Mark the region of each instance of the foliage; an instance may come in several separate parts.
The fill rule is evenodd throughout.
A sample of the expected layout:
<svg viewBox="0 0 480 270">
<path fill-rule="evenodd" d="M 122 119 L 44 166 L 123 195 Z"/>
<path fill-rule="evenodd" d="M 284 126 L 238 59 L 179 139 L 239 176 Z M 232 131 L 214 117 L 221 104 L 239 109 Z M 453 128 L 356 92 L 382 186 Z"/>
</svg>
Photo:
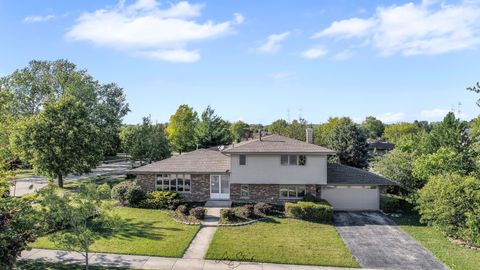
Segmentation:
<svg viewBox="0 0 480 270">
<path fill-rule="evenodd" d="M 305 119 L 300 119 L 298 120 L 294 120 L 287 126 L 286 131 L 286 136 L 290 138 L 302 141 L 306 141 L 306 133 L 307 123 Z"/>
<path fill-rule="evenodd" d="M 196 207 L 191 209 L 190 208 L 189 215 L 194 217 L 199 220 L 203 220 L 205 216 L 207 211 L 206 208 L 200 207 Z"/>
<path fill-rule="evenodd" d="M 179 153 L 186 152 L 196 149 L 195 140 L 195 128 L 198 122 L 197 114 L 192 108 L 185 104 L 184 105 L 180 105 L 175 114 L 170 117 L 169 123 L 166 129 L 166 133 L 169 141 L 173 148 L 173 150 Z"/>
<path fill-rule="evenodd" d="M 13 109 L 13 95 L 5 89 L 2 88 L 0 83 L 0 162 L 7 162 L 14 159 L 14 155 L 11 150 L 10 143 L 10 139 L 12 131 L 12 126 L 15 122 L 15 118 L 12 113 Z"/>
<path fill-rule="evenodd" d="M 271 215 L 273 212 L 273 207 L 269 204 L 263 202 L 259 202 L 254 205 L 254 210 L 256 215 Z"/>
<path fill-rule="evenodd" d="M 329 142 L 329 139 L 334 128 L 340 125 L 353 124 L 353 121 L 348 117 L 330 117 L 326 123 L 322 124 L 319 125 L 314 128 L 314 143 L 318 145 L 325 146 L 327 146 Z"/>
<path fill-rule="evenodd" d="M 466 177 L 456 174 L 443 174 L 432 177 L 419 194 L 418 203 L 417 207 L 421 216 L 421 221 L 437 228 L 446 234 L 453 237 L 462 239 L 473 244 L 480 245 L 480 181 L 473 177 Z"/>
<path fill-rule="evenodd" d="M 248 219 L 254 218 L 255 215 L 254 206 L 255 205 L 247 204 L 242 207 L 241 212 L 242 216 Z"/>
<path fill-rule="evenodd" d="M 413 207 L 413 205 L 408 202 L 403 198 L 395 195 L 389 194 L 385 194 L 380 197 L 380 209 L 386 213 L 395 213 L 399 212 L 404 213 L 408 213 L 412 211 Z"/>
<path fill-rule="evenodd" d="M 235 219 L 236 215 L 234 210 L 230 208 L 225 208 L 227 209 L 221 209 L 220 212 L 220 216 L 222 220 L 229 221 L 233 221 Z"/>
<path fill-rule="evenodd" d="M 98 192 L 99 199 L 104 200 L 110 199 L 111 197 L 111 189 L 109 185 L 110 184 L 105 183 L 100 185 L 99 185 L 97 189 L 97 194 Z"/>
<path fill-rule="evenodd" d="M 402 151 L 398 149 L 395 149 L 382 156 L 377 157 L 373 165 L 373 170 L 398 184 L 402 188 L 402 193 L 407 194 L 413 193 L 424 185 L 424 181 L 420 180 L 413 175 L 414 158 L 414 154 L 407 152 Z"/>
<path fill-rule="evenodd" d="M 89 265 L 90 247 L 95 241 L 101 237 L 101 232 L 107 229 L 111 229 L 115 227 L 115 217 L 110 214 L 111 205 L 101 200 L 99 190 L 95 184 L 91 183 L 89 184 L 82 184 L 75 193 L 66 192 L 62 193 L 51 191 L 43 193 L 43 200 L 40 200 L 40 204 L 47 209 L 56 209 L 58 204 L 63 204 L 63 211 L 59 213 L 55 213 L 55 218 L 61 217 L 68 226 L 68 230 L 62 230 L 57 233 L 49 235 L 49 239 L 54 242 L 56 246 L 78 252 L 84 256 L 87 270 Z M 46 189 L 54 189 L 51 186 Z M 45 218 L 49 219 L 48 214 Z"/>
<path fill-rule="evenodd" d="M 469 168 L 469 163 L 464 162 L 461 155 L 450 148 L 442 147 L 432 154 L 426 154 L 419 157 L 415 161 L 412 173 L 413 173 L 413 176 L 425 182 L 431 177 L 440 174 L 450 172 L 454 172 L 463 175 L 467 174 L 473 169 Z"/>
<path fill-rule="evenodd" d="M 306 202 L 300 201 L 296 203 L 292 203 L 288 202 L 285 205 L 285 211 L 288 216 L 293 218 L 305 220 L 322 223 L 331 223 L 333 219 L 333 208 L 326 200 L 321 200 L 317 202 Z"/>
<path fill-rule="evenodd" d="M 267 131 L 270 133 L 285 136 L 287 135 L 287 131 L 288 123 L 286 120 L 280 119 L 273 122 L 269 125 L 267 127 Z"/>
<path fill-rule="evenodd" d="M 469 91 L 472 91 L 476 93 L 480 93 L 480 82 L 477 82 L 476 84 L 470 87 L 467 87 L 468 92 Z M 476 103 L 480 108 L 480 99 L 479 100 L 478 99 Z"/>
<path fill-rule="evenodd" d="M 28 243 L 33 242 L 42 226 L 37 220 L 37 215 L 38 215 L 32 206 L 32 202 L 26 199 L 9 197 L 7 198 L 0 197 L 0 269 L 12 269 L 21 252 L 27 248 Z M 6 180 L 2 174 L 0 168 L 0 186 L 5 186 Z"/>
<path fill-rule="evenodd" d="M 195 127 L 195 140 L 199 148 L 206 148 L 214 146 L 225 145 L 229 145 L 232 141 L 232 136 L 229 129 L 230 124 L 226 121 L 220 118 L 209 105 L 201 115 L 201 120 Z"/>
<path fill-rule="evenodd" d="M 385 127 L 383 123 L 379 120 L 372 116 L 368 116 L 363 122 L 361 126 L 362 131 L 363 129 L 365 133 L 368 138 L 374 139 L 381 138 L 383 134 Z"/>
<path fill-rule="evenodd" d="M 232 134 L 234 142 L 240 142 L 243 140 L 247 139 L 250 133 L 250 126 L 246 123 L 242 121 L 236 121 L 231 125 L 229 129 L 231 134 Z"/>
<path fill-rule="evenodd" d="M 56 101 L 51 101 L 45 102 L 42 111 L 25 121 L 20 121 L 17 126 L 18 132 L 14 139 L 15 145 L 17 145 L 22 158 L 29 161 L 33 166 L 37 173 L 58 179 L 58 185 L 63 188 L 63 178 L 70 173 L 87 173 L 100 162 L 103 156 L 101 138 L 99 130 L 91 120 L 89 115 L 88 108 L 85 104 L 72 96 L 65 95 Z"/>
<path fill-rule="evenodd" d="M 333 149 L 337 151 L 337 156 L 340 162 L 340 163 L 359 168 L 364 168 L 368 166 L 368 155 L 366 138 L 362 131 L 353 123 L 347 123 L 338 125 L 332 130 L 328 139 L 328 146 Z"/>
<path fill-rule="evenodd" d="M 314 202 L 318 199 L 315 196 L 310 193 L 306 193 L 303 198 L 302 200 L 305 201 L 310 202 Z"/>
<path fill-rule="evenodd" d="M 143 118 L 143 123 L 140 125 L 132 125 L 123 127 L 120 132 L 120 138 L 123 150 L 129 155 L 131 160 L 135 161 L 139 160 L 142 165 L 145 162 L 149 163 L 167 158 L 171 156 L 170 147 L 164 132 L 163 126 L 158 124 L 152 124 L 150 118 Z"/>
<path fill-rule="evenodd" d="M 147 193 L 145 199 L 139 203 L 140 208 L 157 209 L 164 209 L 166 208 L 175 210 L 180 202 L 178 193 L 174 192 L 164 191 L 155 191 Z"/>
<path fill-rule="evenodd" d="M 388 141 L 388 142 L 396 144 L 403 136 L 419 133 L 421 129 L 417 124 L 403 122 L 401 123 L 400 123 L 389 125 L 385 128 L 384 132 L 384 136 Z"/>
<path fill-rule="evenodd" d="M 432 153 L 441 147 L 448 147 L 452 148 L 456 151 L 459 152 L 463 151 L 469 147 L 468 140 L 466 130 L 468 126 L 466 122 L 456 118 L 453 112 L 449 112 L 440 123 L 437 123 L 433 125 L 429 138 L 428 153 Z"/>
<path fill-rule="evenodd" d="M 114 186 L 111 191 L 111 198 L 119 201 L 123 205 L 128 205 L 135 206 L 139 204 L 145 197 L 145 193 L 143 191 L 140 186 L 138 186 L 135 182 L 131 181 L 124 181 Z"/>
<path fill-rule="evenodd" d="M 175 211 L 183 215 L 188 215 L 189 213 L 188 207 L 185 205 L 179 205 Z"/>
</svg>

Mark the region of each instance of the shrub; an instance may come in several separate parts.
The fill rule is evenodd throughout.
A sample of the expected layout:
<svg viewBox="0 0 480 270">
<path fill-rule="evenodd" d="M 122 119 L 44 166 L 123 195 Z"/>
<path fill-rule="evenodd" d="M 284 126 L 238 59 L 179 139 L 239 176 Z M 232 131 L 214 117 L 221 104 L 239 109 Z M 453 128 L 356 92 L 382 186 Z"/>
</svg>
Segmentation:
<svg viewBox="0 0 480 270">
<path fill-rule="evenodd" d="M 310 202 L 314 202 L 318 199 L 310 193 L 308 193 L 304 195 L 303 200 L 303 201 Z"/>
<path fill-rule="evenodd" d="M 297 203 L 286 203 L 285 208 L 286 214 L 290 217 L 310 221 L 324 223 L 328 223 L 332 222 L 333 216 L 333 208 L 329 203 L 324 200 L 320 200 L 320 201 L 316 203 L 312 202 L 305 202 L 301 201 Z"/>
<path fill-rule="evenodd" d="M 457 174 L 444 174 L 435 176 L 429 179 L 428 183 L 420 190 L 417 202 L 417 208 L 421 216 L 421 221 L 438 229 L 447 235 L 463 240 L 476 245 L 480 245 L 480 181 L 473 177 L 464 177 Z"/>
<path fill-rule="evenodd" d="M 177 212 L 183 215 L 188 215 L 189 213 L 188 209 L 186 205 L 179 205 L 176 210 L 176 212 Z"/>
<path fill-rule="evenodd" d="M 124 181 L 114 186 L 111 191 L 111 198 L 118 200 L 122 205 L 130 205 L 135 206 L 139 204 L 145 197 L 145 193 L 141 189 L 135 182 L 129 181 Z"/>
<path fill-rule="evenodd" d="M 400 210 L 400 202 L 399 198 L 394 197 L 390 196 L 381 196 L 380 201 L 380 209 L 386 213 L 392 213 L 399 212 Z"/>
<path fill-rule="evenodd" d="M 272 206 L 266 203 L 260 202 L 256 204 L 255 204 L 254 208 L 255 214 L 260 215 L 271 215 L 273 211 L 273 210 Z"/>
<path fill-rule="evenodd" d="M 227 221 L 231 221 L 235 219 L 236 215 L 234 210 L 229 208 L 230 209 L 221 209 L 220 215 L 223 220 Z"/>
<path fill-rule="evenodd" d="M 176 199 L 178 198 L 178 194 L 174 192 L 162 191 L 155 191 L 147 193 L 146 198 L 140 203 L 140 207 L 144 208 L 153 209 L 163 209 L 167 208 L 173 210 L 175 210 L 180 204 L 180 200 Z"/>
<path fill-rule="evenodd" d="M 189 214 L 199 220 L 203 220 L 205 216 L 206 212 L 206 209 L 202 207 L 195 207 L 190 210 Z"/>
<path fill-rule="evenodd" d="M 254 218 L 255 215 L 254 210 L 254 205 L 249 204 L 245 204 L 241 209 L 241 213 L 244 217 L 249 219 Z"/>
<path fill-rule="evenodd" d="M 104 200 L 112 198 L 111 197 L 111 190 L 110 186 L 106 183 L 103 184 L 97 187 L 97 191 L 100 198 L 100 199 Z"/>
</svg>

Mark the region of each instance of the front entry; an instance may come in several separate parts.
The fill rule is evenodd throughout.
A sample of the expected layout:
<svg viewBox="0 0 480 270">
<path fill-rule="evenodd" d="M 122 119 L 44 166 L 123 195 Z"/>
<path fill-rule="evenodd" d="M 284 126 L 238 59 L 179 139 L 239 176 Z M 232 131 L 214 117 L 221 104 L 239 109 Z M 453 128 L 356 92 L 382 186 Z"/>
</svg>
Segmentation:
<svg viewBox="0 0 480 270">
<path fill-rule="evenodd" d="M 230 197 L 230 193 L 229 176 L 227 175 L 211 175 L 210 178 L 210 198 L 213 199 L 223 199 L 228 200 Z"/>
</svg>

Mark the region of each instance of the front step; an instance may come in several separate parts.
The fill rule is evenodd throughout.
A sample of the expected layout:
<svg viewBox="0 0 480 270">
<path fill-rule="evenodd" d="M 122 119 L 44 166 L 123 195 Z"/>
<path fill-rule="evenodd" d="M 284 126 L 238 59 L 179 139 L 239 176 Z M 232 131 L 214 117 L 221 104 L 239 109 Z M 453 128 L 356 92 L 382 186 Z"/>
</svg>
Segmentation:
<svg viewBox="0 0 480 270">
<path fill-rule="evenodd" d="M 205 207 L 213 207 L 226 208 L 230 208 L 232 204 L 232 201 L 228 200 L 210 200 L 205 203 Z"/>
</svg>

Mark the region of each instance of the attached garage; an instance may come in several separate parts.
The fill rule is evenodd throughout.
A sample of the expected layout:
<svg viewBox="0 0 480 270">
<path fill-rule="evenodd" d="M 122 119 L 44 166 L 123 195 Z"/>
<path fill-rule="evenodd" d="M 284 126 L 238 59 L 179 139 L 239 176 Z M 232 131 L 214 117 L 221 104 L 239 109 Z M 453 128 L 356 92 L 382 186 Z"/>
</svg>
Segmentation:
<svg viewBox="0 0 480 270">
<path fill-rule="evenodd" d="M 387 186 L 396 185 L 395 183 L 381 176 L 368 171 L 352 167 L 334 163 L 328 163 L 327 168 L 327 185 L 323 186 L 321 190 L 321 197 L 329 202 L 333 206 L 334 210 L 378 210 L 380 206 L 380 190 L 382 186 Z"/>
<path fill-rule="evenodd" d="M 379 190 L 377 186 L 359 186 L 337 185 L 329 185 L 322 188 L 321 197 L 326 200 L 333 206 L 334 210 L 379 210 Z"/>
</svg>

